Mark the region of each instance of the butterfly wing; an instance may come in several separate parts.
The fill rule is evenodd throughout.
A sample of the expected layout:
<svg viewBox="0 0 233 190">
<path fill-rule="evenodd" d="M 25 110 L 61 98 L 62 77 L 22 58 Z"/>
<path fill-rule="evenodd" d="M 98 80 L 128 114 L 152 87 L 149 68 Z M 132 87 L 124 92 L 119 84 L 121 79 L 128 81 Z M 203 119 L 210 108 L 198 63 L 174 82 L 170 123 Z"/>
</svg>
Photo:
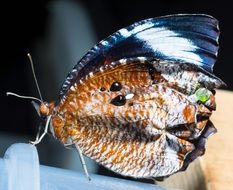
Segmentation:
<svg viewBox="0 0 233 190">
<path fill-rule="evenodd" d="M 111 64 L 111 62 L 126 58 L 138 57 L 142 56 L 155 58 L 159 60 L 173 61 L 177 63 L 187 63 L 195 66 L 212 75 L 212 69 L 217 57 L 219 32 L 218 21 L 211 16 L 198 14 L 191 15 L 187 14 L 181 14 L 149 19 L 137 22 L 129 26 L 118 31 L 96 45 L 82 58 L 68 75 L 62 86 L 60 93 L 61 100 L 65 94 L 73 84 L 97 68 L 99 68 L 104 65 Z"/>
<path fill-rule="evenodd" d="M 211 72 L 216 59 L 218 48 L 218 39 L 219 33 L 217 20 L 210 16 L 204 15 L 173 15 L 163 17 L 144 20 L 122 29 L 102 41 L 91 49 L 78 63 L 69 74 L 60 91 L 60 101 L 52 118 L 52 124 L 55 136 L 63 143 L 77 143 L 83 153 L 104 166 L 120 174 L 135 177 L 152 177 L 167 176 L 186 168 L 189 163 L 204 152 L 206 139 L 215 129 L 209 120 L 212 110 L 215 109 L 214 96 L 210 91 L 208 104 L 198 103 L 194 93 L 200 86 L 211 90 L 222 85 L 224 83 Z"/>
<path fill-rule="evenodd" d="M 96 70 L 82 78 L 80 83 L 71 87 L 57 109 L 57 115 L 54 115 L 52 119 L 54 131 L 57 138 L 66 145 L 69 141 L 77 144 L 85 155 L 93 159 L 107 168 L 123 175 L 135 177 L 142 177 L 146 178 L 151 177 L 167 176 L 182 169 L 186 162 L 185 159 L 189 153 L 195 151 L 195 144 L 190 141 L 198 139 L 205 126 L 206 121 L 201 118 L 196 122 L 196 115 L 200 112 L 208 114 L 209 110 L 205 109 L 203 105 L 197 105 L 189 100 L 185 94 L 179 92 L 173 82 L 170 82 L 165 79 L 163 73 L 157 71 L 158 65 L 165 64 L 165 62 L 157 63 L 157 67 L 154 67 L 155 63 L 151 60 L 141 57 L 139 58 L 123 59 L 101 67 L 101 70 Z M 192 72 L 193 81 L 197 80 L 200 73 Z"/>
</svg>

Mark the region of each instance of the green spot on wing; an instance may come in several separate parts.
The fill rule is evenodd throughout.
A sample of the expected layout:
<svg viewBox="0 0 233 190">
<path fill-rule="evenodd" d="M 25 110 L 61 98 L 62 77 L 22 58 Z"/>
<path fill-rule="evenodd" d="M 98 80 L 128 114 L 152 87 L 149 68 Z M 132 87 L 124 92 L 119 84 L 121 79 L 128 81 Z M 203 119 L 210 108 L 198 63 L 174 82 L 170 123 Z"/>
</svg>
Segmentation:
<svg viewBox="0 0 233 190">
<path fill-rule="evenodd" d="M 209 100 L 211 94 L 209 90 L 205 88 L 199 88 L 195 93 L 196 96 L 198 100 L 202 102 L 203 103 L 204 103 Z"/>
</svg>

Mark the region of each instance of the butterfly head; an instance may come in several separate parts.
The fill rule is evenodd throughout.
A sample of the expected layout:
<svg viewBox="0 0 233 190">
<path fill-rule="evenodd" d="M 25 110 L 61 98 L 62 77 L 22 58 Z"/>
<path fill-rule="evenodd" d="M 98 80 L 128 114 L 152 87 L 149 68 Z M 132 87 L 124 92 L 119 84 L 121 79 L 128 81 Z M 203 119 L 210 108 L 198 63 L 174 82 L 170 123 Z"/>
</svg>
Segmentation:
<svg viewBox="0 0 233 190">
<path fill-rule="evenodd" d="M 41 102 L 40 106 L 39 104 L 39 108 L 38 112 L 41 117 L 46 116 L 46 117 L 52 114 L 55 106 L 55 103 L 53 102 L 50 103 L 46 102 Z"/>
</svg>

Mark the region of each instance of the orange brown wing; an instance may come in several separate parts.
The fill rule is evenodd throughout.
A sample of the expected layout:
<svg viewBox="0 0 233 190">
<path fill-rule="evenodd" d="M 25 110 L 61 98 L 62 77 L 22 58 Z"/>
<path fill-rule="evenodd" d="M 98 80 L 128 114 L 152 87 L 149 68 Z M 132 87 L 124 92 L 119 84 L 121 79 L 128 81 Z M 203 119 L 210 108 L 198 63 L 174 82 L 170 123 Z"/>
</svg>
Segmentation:
<svg viewBox="0 0 233 190">
<path fill-rule="evenodd" d="M 133 58 L 135 59 L 120 60 L 98 70 L 90 74 L 73 85 L 60 103 L 52 119 L 52 123 L 56 137 L 63 143 L 77 143 L 85 155 L 95 160 L 104 166 L 122 175 L 147 178 L 152 177 L 168 176 L 182 169 L 185 164 L 187 155 L 195 150 L 196 142 L 201 135 L 211 113 L 211 111 L 201 104 L 200 105 L 188 98 L 190 91 L 186 91 L 184 87 L 171 78 L 166 78 L 166 73 L 161 70 L 161 64 L 167 63 L 143 58 Z M 196 72 L 187 69 L 181 72 L 187 72 L 193 80 L 191 83 L 195 84 L 199 82 L 199 76 Z M 195 117 L 198 115 L 205 115 L 205 117 Z M 156 61 L 158 64 L 150 64 Z"/>
</svg>

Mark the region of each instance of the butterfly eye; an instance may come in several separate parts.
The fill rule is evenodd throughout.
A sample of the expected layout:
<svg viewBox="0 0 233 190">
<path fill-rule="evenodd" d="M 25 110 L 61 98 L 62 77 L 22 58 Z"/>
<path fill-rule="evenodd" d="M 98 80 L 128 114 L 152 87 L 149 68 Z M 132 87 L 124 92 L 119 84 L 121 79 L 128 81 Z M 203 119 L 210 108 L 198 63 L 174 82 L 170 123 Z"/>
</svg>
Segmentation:
<svg viewBox="0 0 233 190">
<path fill-rule="evenodd" d="M 125 96 L 121 95 L 119 95 L 117 96 L 111 100 L 111 104 L 115 105 L 116 106 L 121 106 L 125 105 L 126 101 L 126 100 Z"/>
<path fill-rule="evenodd" d="M 197 98 L 200 102 L 204 103 L 210 99 L 211 92 L 205 88 L 199 88 L 195 93 L 195 94 Z"/>
<path fill-rule="evenodd" d="M 116 82 L 113 82 L 110 88 L 110 91 L 120 91 L 122 88 L 122 86 L 120 82 L 114 81 Z"/>
</svg>

